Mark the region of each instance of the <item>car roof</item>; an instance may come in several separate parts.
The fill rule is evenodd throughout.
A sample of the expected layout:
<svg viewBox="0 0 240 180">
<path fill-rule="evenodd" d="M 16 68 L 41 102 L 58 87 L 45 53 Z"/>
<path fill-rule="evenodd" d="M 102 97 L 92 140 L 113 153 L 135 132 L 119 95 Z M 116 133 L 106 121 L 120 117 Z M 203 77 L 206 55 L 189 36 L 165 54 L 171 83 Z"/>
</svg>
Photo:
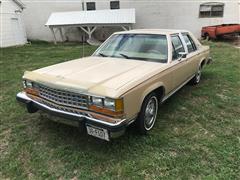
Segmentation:
<svg viewBox="0 0 240 180">
<path fill-rule="evenodd" d="M 158 34 L 165 35 L 179 33 L 184 32 L 188 32 L 187 30 L 183 30 L 169 29 L 133 29 L 135 30 L 124 31 L 113 33 L 116 34 Z"/>
</svg>

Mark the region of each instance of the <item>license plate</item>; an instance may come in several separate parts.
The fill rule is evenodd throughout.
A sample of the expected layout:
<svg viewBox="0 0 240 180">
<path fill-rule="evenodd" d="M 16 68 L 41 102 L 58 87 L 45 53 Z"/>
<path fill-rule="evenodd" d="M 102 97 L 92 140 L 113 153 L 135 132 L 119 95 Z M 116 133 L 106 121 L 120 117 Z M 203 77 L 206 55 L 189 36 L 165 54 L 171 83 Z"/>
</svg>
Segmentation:
<svg viewBox="0 0 240 180">
<path fill-rule="evenodd" d="M 86 129 L 87 127 L 87 132 L 88 134 L 101 139 L 109 141 L 109 138 L 108 131 L 105 129 L 93 126 L 88 126 L 87 124 Z"/>
</svg>

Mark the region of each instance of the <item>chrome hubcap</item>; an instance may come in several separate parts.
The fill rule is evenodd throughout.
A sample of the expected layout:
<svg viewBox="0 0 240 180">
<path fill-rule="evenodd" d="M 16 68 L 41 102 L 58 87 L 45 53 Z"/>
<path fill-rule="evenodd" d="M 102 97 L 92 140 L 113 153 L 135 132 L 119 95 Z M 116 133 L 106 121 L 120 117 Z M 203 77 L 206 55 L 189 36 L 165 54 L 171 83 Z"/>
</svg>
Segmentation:
<svg viewBox="0 0 240 180">
<path fill-rule="evenodd" d="M 201 73 L 201 67 L 199 67 L 196 77 L 197 84 L 199 81 L 200 83 Z"/>
<path fill-rule="evenodd" d="M 150 130 L 153 126 L 155 122 L 156 117 L 158 108 L 158 102 L 156 97 L 154 95 L 153 98 L 152 96 L 150 100 L 149 100 L 145 110 L 145 115 L 144 120 L 145 118 L 144 125 L 144 126 L 146 130 Z"/>
</svg>

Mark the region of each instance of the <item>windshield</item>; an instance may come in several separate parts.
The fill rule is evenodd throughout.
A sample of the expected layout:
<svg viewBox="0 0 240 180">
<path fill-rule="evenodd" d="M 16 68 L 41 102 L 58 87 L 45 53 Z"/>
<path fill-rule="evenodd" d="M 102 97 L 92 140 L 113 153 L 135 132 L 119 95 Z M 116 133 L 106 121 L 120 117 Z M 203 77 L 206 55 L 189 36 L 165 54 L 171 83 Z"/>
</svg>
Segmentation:
<svg viewBox="0 0 240 180">
<path fill-rule="evenodd" d="M 118 34 L 111 36 L 104 45 L 93 54 L 94 56 L 111 57 L 116 57 L 128 59 L 134 59 L 138 60 L 151 61 L 163 63 L 166 63 L 168 58 L 168 52 L 167 39 L 165 35 L 145 34 Z"/>
</svg>

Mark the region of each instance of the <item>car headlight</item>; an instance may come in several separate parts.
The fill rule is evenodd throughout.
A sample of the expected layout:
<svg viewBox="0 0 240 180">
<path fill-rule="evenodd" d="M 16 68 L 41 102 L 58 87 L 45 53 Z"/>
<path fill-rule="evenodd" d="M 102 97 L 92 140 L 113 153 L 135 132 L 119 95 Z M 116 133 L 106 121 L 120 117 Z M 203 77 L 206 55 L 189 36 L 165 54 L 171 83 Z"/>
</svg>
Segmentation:
<svg viewBox="0 0 240 180">
<path fill-rule="evenodd" d="M 92 104 L 100 107 L 103 107 L 103 98 L 97 97 L 92 97 Z"/>
<path fill-rule="evenodd" d="M 39 95 L 39 92 L 35 85 L 32 81 L 27 80 L 23 80 L 23 84 L 24 90 L 27 94 L 29 94 L 37 96 Z"/>
<path fill-rule="evenodd" d="M 115 100 L 114 99 L 106 98 L 104 101 L 104 107 L 108 109 L 114 110 L 115 112 Z"/>
<path fill-rule="evenodd" d="M 90 102 L 91 106 L 90 109 L 97 109 L 93 106 L 98 107 L 109 111 L 116 112 L 123 112 L 123 100 L 122 98 L 118 99 L 106 98 L 97 97 L 91 96 L 90 98 Z"/>
<path fill-rule="evenodd" d="M 26 81 L 24 80 L 22 81 L 23 85 L 24 90 L 27 86 L 26 85 Z"/>
<path fill-rule="evenodd" d="M 31 81 L 27 80 L 23 80 L 23 87 L 26 88 L 32 88 L 33 87 L 33 83 Z"/>
</svg>

